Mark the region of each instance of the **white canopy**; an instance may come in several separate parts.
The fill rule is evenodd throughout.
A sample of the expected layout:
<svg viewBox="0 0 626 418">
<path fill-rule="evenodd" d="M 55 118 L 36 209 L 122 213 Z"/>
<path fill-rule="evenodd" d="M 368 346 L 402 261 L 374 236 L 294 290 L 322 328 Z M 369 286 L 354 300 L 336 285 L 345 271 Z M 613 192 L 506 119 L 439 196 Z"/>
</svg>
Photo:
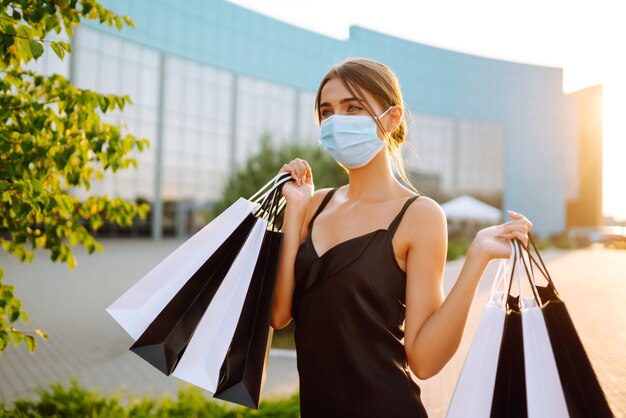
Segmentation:
<svg viewBox="0 0 626 418">
<path fill-rule="evenodd" d="M 501 221 L 503 214 L 502 216 L 501 210 L 485 203 L 469 195 L 461 195 L 441 205 L 448 219 L 452 221 L 468 220 L 471 221 L 497 223 Z"/>
</svg>

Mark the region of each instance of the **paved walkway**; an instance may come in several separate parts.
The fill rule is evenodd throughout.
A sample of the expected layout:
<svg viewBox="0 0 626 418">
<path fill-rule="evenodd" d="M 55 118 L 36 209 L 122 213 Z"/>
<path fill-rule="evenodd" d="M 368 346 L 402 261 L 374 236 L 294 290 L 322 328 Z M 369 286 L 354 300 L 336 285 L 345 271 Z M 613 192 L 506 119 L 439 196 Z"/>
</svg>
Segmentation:
<svg viewBox="0 0 626 418">
<path fill-rule="evenodd" d="M 173 377 L 165 376 L 127 349 L 133 341 L 106 312 L 105 308 L 183 241 L 172 239 L 156 242 L 141 239 L 115 240 L 102 239 L 105 253 L 88 256 L 79 246 L 75 250 L 79 266 L 71 273 L 65 264 L 51 262 L 45 252 L 38 250 L 33 264 L 23 264 L 2 252 L 0 262 L 5 271 L 4 282 L 16 285 L 16 291 L 31 319 L 22 329 L 44 328 L 51 335 L 48 341 L 39 341 L 36 353 L 30 354 L 24 345 L 8 347 L 0 357 L 0 400 L 10 404 L 16 398 L 37 398 L 36 388 L 56 381 L 68 383 L 69 376 L 76 376 L 81 385 L 109 394 L 123 388 L 123 396 L 156 396 L 167 393 L 175 397 L 179 385 L 189 385 Z M 597 248 L 571 251 L 546 250 L 542 255 L 571 314 L 603 387 L 617 417 L 626 417 L 626 310 L 622 308 L 626 287 L 626 252 Z M 491 261 L 475 300 L 460 349 L 440 374 L 426 381 L 419 381 L 424 402 L 431 417 L 443 417 L 460 371 L 486 297 L 486 289 L 497 268 L 497 262 Z M 293 354 L 272 349 L 263 398 L 278 397 L 289 394 L 298 389 L 298 377 Z M 445 288 L 446 294 L 458 275 L 463 259 L 447 263 L 445 274 Z"/>
</svg>

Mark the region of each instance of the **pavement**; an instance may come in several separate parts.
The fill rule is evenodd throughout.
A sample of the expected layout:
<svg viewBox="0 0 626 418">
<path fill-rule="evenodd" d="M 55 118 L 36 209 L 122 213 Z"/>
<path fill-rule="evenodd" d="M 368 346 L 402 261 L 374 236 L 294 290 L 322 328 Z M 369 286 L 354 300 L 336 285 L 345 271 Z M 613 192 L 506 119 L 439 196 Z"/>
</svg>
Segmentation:
<svg viewBox="0 0 626 418">
<path fill-rule="evenodd" d="M 128 349 L 133 341 L 104 309 L 184 241 L 177 239 L 150 240 L 144 239 L 99 239 L 106 251 L 89 255 L 80 246 L 73 249 L 78 261 L 75 271 L 69 271 L 66 264 L 52 262 L 46 252 L 37 249 L 34 263 L 22 263 L 2 251 L 0 263 L 5 272 L 3 282 L 15 285 L 15 290 L 30 318 L 27 324 L 19 322 L 17 326 L 26 330 L 43 329 L 51 335 L 46 342 L 38 338 L 37 350 L 31 354 L 22 343 L 16 347 L 11 345 L 0 354 L 0 400 L 10 405 L 16 399 L 38 399 L 38 388 L 47 389 L 51 381 L 67 385 L 71 376 L 76 377 L 80 384 L 104 394 L 121 394 L 123 404 L 135 397 L 169 395 L 175 398 L 179 387 L 191 384 L 161 373 Z M 568 250 L 549 249 L 540 252 L 568 309 L 601 384 L 616 417 L 626 417 L 626 310 L 622 308 L 626 289 L 626 251 L 605 249 L 597 245 L 588 249 Z M 497 268 L 497 261 L 493 259 L 485 272 L 474 301 L 459 350 L 439 374 L 425 381 L 415 378 L 422 389 L 422 399 L 431 417 L 443 417 L 455 386 L 487 296 L 488 288 Z M 286 396 L 298 390 L 298 376 L 294 351 L 271 349 L 262 399 Z M 447 263 L 444 278 L 444 290 L 446 294 L 458 276 L 465 259 L 459 259 Z"/>
</svg>

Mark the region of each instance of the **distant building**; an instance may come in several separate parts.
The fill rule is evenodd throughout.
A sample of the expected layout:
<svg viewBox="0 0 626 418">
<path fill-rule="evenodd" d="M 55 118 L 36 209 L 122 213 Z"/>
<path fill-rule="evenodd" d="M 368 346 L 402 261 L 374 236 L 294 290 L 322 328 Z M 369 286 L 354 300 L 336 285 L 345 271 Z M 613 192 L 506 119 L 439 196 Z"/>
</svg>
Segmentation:
<svg viewBox="0 0 626 418">
<path fill-rule="evenodd" d="M 73 54 L 61 64 L 52 53 L 38 63 L 46 71 L 57 71 L 69 76 L 76 85 L 106 93 L 129 94 L 134 103 L 122 115 L 131 133 L 151 140 L 152 147 L 138 155 L 139 170 L 126 170 L 93 185 L 91 193 L 116 195 L 131 199 L 140 197 L 152 202 L 178 202 L 178 232 L 184 232 L 187 219 L 179 218 L 218 198 L 229 173 L 258 149 L 260 135 L 269 130 L 278 142 L 294 141 L 316 145 L 318 132 L 313 117 L 314 92 L 329 67 L 347 57 L 368 57 L 382 61 L 397 72 L 409 111 L 409 139 L 406 143 L 418 153 L 419 161 L 409 149 L 404 154 L 416 186 L 442 203 L 461 194 L 470 194 L 502 210 L 508 221 L 507 208 L 520 212 L 532 219 L 536 235 L 562 231 L 578 218 L 594 223 L 601 195 L 590 192 L 597 179 L 581 183 L 580 142 L 601 146 L 601 130 L 591 129 L 586 115 L 595 112 L 596 95 L 589 93 L 566 95 L 562 89 L 563 69 L 489 59 L 412 42 L 351 25 L 349 40 L 335 39 L 270 18 L 225 1 L 105 0 L 101 3 L 119 13 L 131 16 L 137 26 L 120 31 L 94 22 L 83 22 L 73 40 Z M 163 228 L 163 211 L 154 210 L 153 236 L 161 236 Z M 602 162 L 594 160 L 592 171 L 598 173 Z M 583 206 L 574 202 L 582 196 L 586 202 Z"/>
<path fill-rule="evenodd" d="M 574 185 L 572 189 L 578 191 L 567 204 L 567 227 L 594 227 L 603 225 L 602 204 L 602 155 L 603 151 L 602 136 L 602 106 L 603 90 L 602 86 L 598 85 L 581 90 L 570 95 L 578 103 L 578 114 L 577 118 L 578 130 L 578 139 L 572 146 L 578 148 L 578 155 L 584 158 L 575 159 L 576 169 L 572 171 L 572 176 L 571 180 Z"/>
</svg>

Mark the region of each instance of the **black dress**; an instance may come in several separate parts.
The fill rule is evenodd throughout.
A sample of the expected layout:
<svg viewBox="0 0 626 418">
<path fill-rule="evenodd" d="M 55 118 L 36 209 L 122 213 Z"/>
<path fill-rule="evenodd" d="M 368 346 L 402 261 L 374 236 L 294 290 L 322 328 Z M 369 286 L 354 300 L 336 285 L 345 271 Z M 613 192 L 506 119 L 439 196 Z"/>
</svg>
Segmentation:
<svg viewBox="0 0 626 418">
<path fill-rule="evenodd" d="M 311 232 L 315 219 L 331 198 L 336 189 L 332 189 L 325 196 L 309 224 L 309 233 L 298 249 L 295 262 L 295 287 L 292 306 L 292 315 L 295 325 L 295 338 L 300 386 L 300 412 L 302 418 L 331 417 L 387 418 L 428 417 L 420 398 L 420 388 L 411 377 L 403 343 L 404 329 L 406 274 L 397 263 L 393 251 L 392 238 L 407 208 L 419 195 L 410 197 L 387 229 L 380 229 L 349 239 L 334 246 L 319 257 L 311 241 Z"/>
</svg>

